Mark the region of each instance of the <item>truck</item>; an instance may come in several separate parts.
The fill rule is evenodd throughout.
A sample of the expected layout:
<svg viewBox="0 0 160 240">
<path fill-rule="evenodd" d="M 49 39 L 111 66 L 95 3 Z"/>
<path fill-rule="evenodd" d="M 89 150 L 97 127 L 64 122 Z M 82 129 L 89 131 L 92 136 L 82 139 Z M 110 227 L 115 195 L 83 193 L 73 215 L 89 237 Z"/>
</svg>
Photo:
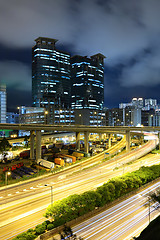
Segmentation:
<svg viewBox="0 0 160 240">
<path fill-rule="evenodd" d="M 65 154 L 63 154 L 64 156 L 65 157 L 72 160 L 70 161 L 73 163 L 77 162 L 76 161 L 76 157 L 74 156 L 69 155 Z"/>
<path fill-rule="evenodd" d="M 83 155 L 85 154 L 77 152 L 73 152 L 73 154 L 71 154 L 77 158 L 81 158 L 85 156 Z"/>
<path fill-rule="evenodd" d="M 37 159 L 37 164 L 39 164 L 39 165 L 50 169 L 54 169 L 54 163 L 43 159 L 39 159 L 38 161 Z"/>
<path fill-rule="evenodd" d="M 47 153 L 43 154 L 43 159 L 46 160 L 47 160 L 52 162 L 54 155 L 53 153 Z"/>
<path fill-rule="evenodd" d="M 27 150 L 20 152 L 20 158 L 25 158 L 23 159 L 29 158 L 30 154 L 30 150 Z"/>
<path fill-rule="evenodd" d="M 64 166 L 64 160 L 62 158 L 58 157 L 54 159 L 54 163 L 61 166 Z"/>
</svg>

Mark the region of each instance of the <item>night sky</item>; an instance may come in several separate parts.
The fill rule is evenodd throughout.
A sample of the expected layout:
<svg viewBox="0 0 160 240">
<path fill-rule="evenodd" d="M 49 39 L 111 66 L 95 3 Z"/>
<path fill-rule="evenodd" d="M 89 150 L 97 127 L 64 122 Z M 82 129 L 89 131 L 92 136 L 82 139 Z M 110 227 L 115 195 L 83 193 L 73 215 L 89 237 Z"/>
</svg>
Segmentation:
<svg viewBox="0 0 160 240">
<path fill-rule="evenodd" d="M 118 107 L 119 102 L 130 102 L 132 97 L 156 98 L 160 104 L 160 9 L 160 0 L 0 0 L 0 82 L 5 82 L 7 86 L 8 111 L 10 111 L 21 105 L 31 106 L 31 86 L 32 82 L 31 73 L 31 63 L 32 59 L 31 50 L 35 40 L 38 36 L 59 39 L 56 48 L 70 52 L 72 55 L 77 54 L 90 56 L 100 52 L 106 56 L 105 63 L 105 107 Z"/>
</svg>

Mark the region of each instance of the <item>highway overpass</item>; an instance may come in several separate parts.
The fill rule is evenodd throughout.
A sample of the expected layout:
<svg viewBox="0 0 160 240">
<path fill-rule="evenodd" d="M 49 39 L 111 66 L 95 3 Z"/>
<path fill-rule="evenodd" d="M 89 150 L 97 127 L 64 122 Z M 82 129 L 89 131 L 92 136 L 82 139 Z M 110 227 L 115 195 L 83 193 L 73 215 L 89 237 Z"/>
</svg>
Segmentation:
<svg viewBox="0 0 160 240">
<path fill-rule="evenodd" d="M 153 132 L 158 133 L 159 139 L 160 137 L 160 127 L 149 127 L 145 126 L 141 127 L 135 127 L 121 126 L 117 127 L 109 126 L 96 126 L 74 125 L 59 125 L 37 124 L 9 124 L 1 123 L 0 125 L 0 129 L 23 130 L 31 131 L 30 132 L 30 142 L 31 146 L 30 151 L 30 158 L 34 160 L 34 142 L 36 139 L 36 160 L 41 159 L 41 132 L 42 130 L 52 132 L 52 131 L 63 132 L 75 132 L 76 134 L 76 139 L 77 147 L 79 150 L 80 137 L 80 133 L 84 133 L 84 148 L 86 153 L 88 153 L 89 148 L 88 150 L 89 133 L 98 133 L 102 134 L 106 133 L 108 134 L 109 142 L 110 140 L 110 134 L 119 134 L 126 135 L 126 150 L 129 151 L 130 149 L 130 134 L 135 134 L 135 135 L 140 133 L 142 134 L 145 132 Z"/>
</svg>

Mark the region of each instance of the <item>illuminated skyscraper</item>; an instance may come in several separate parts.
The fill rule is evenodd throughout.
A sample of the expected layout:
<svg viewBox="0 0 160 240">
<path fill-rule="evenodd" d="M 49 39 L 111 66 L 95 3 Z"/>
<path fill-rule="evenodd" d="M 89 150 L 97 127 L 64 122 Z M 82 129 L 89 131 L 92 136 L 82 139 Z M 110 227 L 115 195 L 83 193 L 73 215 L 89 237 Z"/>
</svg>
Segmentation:
<svg viewBox="0 0 160 240">
<path fill-rule="evenodd" d="M 105 57 L 101 54 L 100 53 L 90 57 L 90 58 L 77 55 L 72 57 L 71 60 L 71 70 L 72 88 L 71 92 L 72 104 L 71 102 L 72 109 L 92 109 L 96 110 L 97 109 L 101 110 L 103 109 L 104 101 L 104 59 Z"/>
<path fill-rule="evenodd" d="M 0 123 L 6 123 L 6 86 L 4 85 L 0 85 Z"/>
<path fill-rule="evenodd" d="M 45 38 L 40 36 L 39 38 L 35 39 L 36 43 L 32 50 L 32 94 L 33 106 L 50 108 L 50 106 L 54 106 L 54 108 L 70 108 L 70 91 L 71 87 L 70 76 L 70 54 L 56 49 L 55 47 L 56 39 Z"/>
<path fill-rule="evenodd" d="M 74 56 L 71 58 L 69 53 L 64 52 L 56 49 L 55 45 L 58 40 L 55 39 L 39 37 L 35 40 L 36 43 L 32 50 L 32 98 L 34 107 L 44 107 L 47 111 L 47 123 L 63 124 L 72 123 L 92 124 L 96 125 L 101 123 L 103 118 L 102 112 L 104 103 L 104 56 L 100 53 L 90 57 Z M 85 110 L 81 113 L 77 112 L 80 110 Z"/>
<path fill-rule="evenodd" d="M 158 108 L 157 104 L 157 100 L 155 99 L 145 99 L 145 109 L 147 110 L 154 109 Z"/>
</svg>

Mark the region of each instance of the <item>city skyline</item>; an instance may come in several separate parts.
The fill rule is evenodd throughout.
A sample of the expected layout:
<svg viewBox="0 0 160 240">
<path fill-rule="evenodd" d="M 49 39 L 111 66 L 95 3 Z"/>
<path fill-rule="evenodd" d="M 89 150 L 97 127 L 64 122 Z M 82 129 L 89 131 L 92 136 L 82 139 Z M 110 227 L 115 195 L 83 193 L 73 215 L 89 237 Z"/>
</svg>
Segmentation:
<svg viewBox="0 0 160 240">
<path fill-rule="evenodd" d="M 151 1 L 117 1 L 113 0 L 109 1 L 67 1 L 52 1 L 48 0 L 48 3 L 38 0 L 33 1 L 35 2 L 14 0 L 10 2 L 7 0 L 0 3 L 1 14 L 0 18 L 3 23 L 0 27 L 1 32 L 3 33 L 0 39 L 0 82 L 5 82 L 7 86 L 8 109 L 13 109 L 20 105 L 26 105 L 31 106 L 32 102 L 31 93 L 32 73 L 31 75 L 32 47 L 34 44 L 34 39 L 40 36 L 59 39 L 58 44 L 58 48 L 71 53 L 71 55 L 78 54 L 84 56 L 90 56 L 100 52 L 106 56 L 105 63 L 105 107 L 117 107 L 120 102 L 128 102 L 134 97 L 153 98 L 159 100 L 160 80 L 159 76 L 160 68 L 159 58 L 160 52 L 158 41 L 160 34 L 158 23 L 160 19 L 159 12 L 160 8 L 160 4 L 157 0 Z"/>
</svg>

